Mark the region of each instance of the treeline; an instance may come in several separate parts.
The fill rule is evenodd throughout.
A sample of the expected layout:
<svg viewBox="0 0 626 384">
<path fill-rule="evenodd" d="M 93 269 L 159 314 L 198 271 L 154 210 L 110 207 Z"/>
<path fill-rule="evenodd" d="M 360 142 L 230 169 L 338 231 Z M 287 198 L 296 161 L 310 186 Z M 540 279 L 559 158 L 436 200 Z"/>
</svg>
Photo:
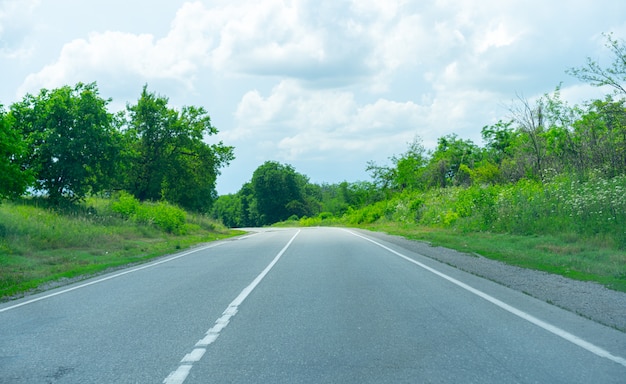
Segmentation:
<svg viewBox="0 0 626 384">
<path fill-rule="evenodd" d="M 22 196 L 27 192 L 45 196 L 49 203 L 56 206 L 79 201 L 90 195 L 125 191 L 142 201 L 166 201 L 196 212 L 208 212 L 217 196 L 215 185 L 219 171 L 233 159 L 233 148 L 220 143 L 208 145 L 203 139 L 219 132 L 212 125 L 208 114 L 203 107 L 186 106 L 179 110 L 169 107 L 167 98 L 148 91 L 145 85 L 136 104 L 128 104 L 126 110 L 113 114 L 106 109 L 111 100 L 102 98 L 95 83 L 87 84 L 79 83 L 73 87 L 67 86 L 51 90 L 43 89 L 36 95 L 29 94 L 5 110 L 0 104 L 0 198 L 12 198 Z"/>
<path fill-rule="evenodd" d="M 453 134 L 439 138 L 435 149 L 427 151 L 418 136 L 409 144 L 406 152 L 390 157 L 390 164 L 381 165 L 371 162 L 366 165 L 373 182 L 344 183 L 319 185 L 310 183 L 307 177 L 298 173 L 289 165 L 267 162 L 255 171 L 251 180 L 236 194 L 221 196 L 214 206 L 213 215 L 229 226 L 263 225 L 290 219 L 299 219 L 303 224 L 319 223 L 330 218 L 350 224 L 374 221 L 385 217 L 402 222 L 446 225 L 475 214 L 481 216 L 473 221 L 476 230 L 512 230 L 514 223 L 502 223 L 498 215 L 509 215 L 512 221 L 523 216 L 533 230 L 540 230 L 533 222 L 549 226 L 557 211 L 573 220 L 584 220 L 588 225 L 581 226 L 589 233 L 602 231 L 605 223 L 618 233 L 620 220 L 626 219 L 619 211 L 626 172 L 626 91 L 623 85 L 626 80 L 626 48 L 624 42 L 615 40 L 609 33 L 606 44 L 614 56 L 615 62 L 606 69 L 590 59 L 584 67 L 567 70 L 571 74 L 593 85 L 614 87 L 615 92 L 599 100 L 592 100 L 581 106 L 570 106 L 562 100 L 560 86 L 553 92 L 533 101 L 518 97 L 507 118 L 481 128 L 483 146 Z M 601 185 L 610 185 L 605 196 L 586 197 L 576 192 L 597 193 Z M 533 210 L 527 203 L 534 200 L 544 202 L 541 208 Z M 601 214 L 591 219 L 590 211 Z M 520 227 L 515 231 L 528 233 Z M 439 205 L 444 199 L 447 206 Z M 606 196 L 613 196 L 610 203 Z M 449 196 L 442 200 L 438 196 Z"/>
<path fill-rule="evenodd" d="M 273 161 L 267 161 L 254 171 L 251 181 L 245 183 L 237 193 L 219 196 L 212 209 L 212 217 L 221 220 L 227 227 L 238 227 L 261 226 L 291 219 L 296 220 L 303 217 L 309 217 L 325 212 L 329 215 L 341 215 L 355 207 L 361 207 L 379 200 L 379 192 L 373 184 L 368 182 L 329 184 L 318 184 L 310 183 L 308 177 L 296 171 L 291 165 L 283 164 Z"/>
</svg>

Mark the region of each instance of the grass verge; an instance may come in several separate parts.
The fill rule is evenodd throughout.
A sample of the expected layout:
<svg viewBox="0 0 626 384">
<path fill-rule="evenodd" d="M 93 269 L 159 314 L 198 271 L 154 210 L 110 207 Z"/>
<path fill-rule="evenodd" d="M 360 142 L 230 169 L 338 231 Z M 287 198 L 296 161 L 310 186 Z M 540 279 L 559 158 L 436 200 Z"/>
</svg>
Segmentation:
<svg viewBox="0 0 626 384">
<path fill-rule="evenodd" d="M 110 202 L 103 200 L 93 200 L 84 205 L 61 212 L 37 206 L 32 200 L 15 203 L 5 202 L 0 205 L 0 301 L 18 297 L 29 291 L 36 291 L 62 280 L 87 277 L 105 270 L 130 264 L 145 262 L 157 257 L 177 252 L 197 244 L 213 241 L 237 235 L 243 232 L 230 230 L 200 215 L 187 214 L 184 229 L 180 231 L 166 231 L 153 223 L 126 219 L 109 210 Z"/>
<path fill-rule="evenodd" d="M 497 260 L 513 265 L 560 275 L 577 280 L 597 282 L 613 290 L 626 292 L 626 251 L 615 249 L 610 241 L 606 241 L 600 236 L 593 238 L 584 238 L 577 235 L 539 235 L 527 236 L 481 232 L 460 232 L 450 229 L 426 227 L 388 222 L 378 222 L 373 224 L 361 225 L 361 228 L 397 235 L 414 240 L 425 241 L 435 246 L 445 247 L 468 253 L 476 253 L 488 258 Z"/>
</svg>

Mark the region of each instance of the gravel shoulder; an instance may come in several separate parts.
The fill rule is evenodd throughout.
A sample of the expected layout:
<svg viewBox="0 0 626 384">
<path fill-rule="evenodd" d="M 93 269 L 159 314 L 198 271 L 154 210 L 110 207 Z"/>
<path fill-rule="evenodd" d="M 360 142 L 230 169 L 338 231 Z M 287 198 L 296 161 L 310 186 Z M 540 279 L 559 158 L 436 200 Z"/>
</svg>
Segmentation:
<svg viewBox="0 0 626 384">
<path fill-rule="evenodd" d="M 574 280 L 561 276 L 539 271 L 512 266 L 499 261 L 490 259 L 474 254 L 469 254 L 441 247 L 434 247 L 424 242 L 409 240 L 402 237 L 376 232 L 367 231 L 367 235 L 395 244 L 411 251 L 455 267 L 459 269 L 490 280 L 519 291 L 610 327 L 626 332 L 626 293 L 611 290 L 597 283 Z"/>
</svg>

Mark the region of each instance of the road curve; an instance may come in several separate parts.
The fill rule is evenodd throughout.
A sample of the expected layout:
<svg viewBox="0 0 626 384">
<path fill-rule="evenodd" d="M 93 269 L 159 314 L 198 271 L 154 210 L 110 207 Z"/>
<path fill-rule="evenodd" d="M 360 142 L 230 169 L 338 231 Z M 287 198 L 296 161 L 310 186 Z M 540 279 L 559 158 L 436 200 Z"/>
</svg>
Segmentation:
<svg viewBox="0 0 626 384">
<path fill-rule="evenodd" d="M 213 243 L 146 264 L 0 305 L 0 383 L 422 383 L 623 383 L 626 376 L 626 335 L 497 284 L 463 272 L 390 243 L 369 236 L 367 232 L 334 228 L 308 228 L 304 229 L 258 229 L 240 238 Z"/>
</svg>

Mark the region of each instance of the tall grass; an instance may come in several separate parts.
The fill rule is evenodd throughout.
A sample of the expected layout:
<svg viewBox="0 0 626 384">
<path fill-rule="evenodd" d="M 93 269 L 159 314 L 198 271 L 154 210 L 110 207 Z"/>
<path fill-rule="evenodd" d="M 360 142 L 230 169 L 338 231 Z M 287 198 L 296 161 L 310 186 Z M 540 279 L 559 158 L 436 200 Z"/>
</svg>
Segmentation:
<svg viewBox="0 0 626 384">
<path fill-rule="evenodd" d="M 92 273 L 112 267 L 141 261 L 164 254 L 201 242 L 210 241 L 236 234 L 220 224 L 203 215 L 187 213 L 179 208 L 165 203 L 140 203 L 123 195 L 113 199 L 88 199 L 86 203 L 58 209 L 48 208 L 37 199 L 24 200 L 17 202 L 3 202 L 0 206 L 0 297 L 11 296 L 40 286 L 50 281 Z M 120 212 L 119 206 L 126 204 L 136 204 L 133 212 Z"/>
<path fill-rule="evenodd" d="M 607 180 L 594 177 L 584 181 L 563 178 L 545 182 L 524 180 L 514 184 L 489 186 L 455 187 L 431 190 L 423 193 L 407 192 L 390 199 L 347 214 L 345 221 L 353 224 L 370 223 L 383 220 L 468 231 L 486 231 L 519 235 L 552 234 L 556 235 L 573 234 L 591 238 L 601 237 L 619 249 L 626 249 L 626 175 Z"/>
</svg>

